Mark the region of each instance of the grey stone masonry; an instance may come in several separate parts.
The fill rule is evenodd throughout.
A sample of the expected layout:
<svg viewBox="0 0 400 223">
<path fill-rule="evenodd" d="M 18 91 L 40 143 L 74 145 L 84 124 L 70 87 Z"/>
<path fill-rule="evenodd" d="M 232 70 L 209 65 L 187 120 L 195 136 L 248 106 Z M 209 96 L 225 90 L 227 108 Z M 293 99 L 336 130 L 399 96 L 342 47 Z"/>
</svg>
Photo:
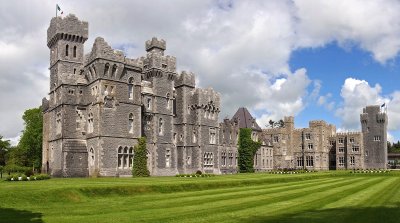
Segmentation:
<svg viewBox="0 0 400 223">
<path fill-rule="evenodd" d="M 334 126 L 321 121 L 311 121 L 308 129 L 294 129 L 294 117 L 286 117 L 284 128 L 261 129 L 246 108 L 240 108 L 232 118 L 219 123 L 219 114 L 221 110 L 221 95 L 211 88 L 196 88 L 195 74 L 187 71 L 177 72 L 177 59 L 165 53 L 167 46 L 166 41 L 155 37 L 145 42 L 145 55 L 138 58 L 129 58 L 121 51 L 113 49 L 101 36 L 96 38 L 90 52 L 84 54 L 84 43 L 89 37 L 89 26 L 87 22 L 81 21 L 74 15 L 52 18 L 47 33 L 47 45 L 50 51 L 50 82 L 48 99 L 44 98 L 42 102 L 43 114 L 43 172 L 60 177 L 111 176 L 130 176 L 134 154 L 133 148 L 141 137 L 146 137 L 147 143 L 148 166 L 151 175 L 164 176 L 200 171 L 208 173 L 221 174 L 236 173 L 238 168 L 238 137 L 240 128 L 252 128 L 252 140 L 262 142 L 262 148 L 256 153 L 254 166 L 257 171 L 266 171 L 282 168 L 306 168 L 323 170 L 333 168 L 385 168 L 386 160 L 386 139 L 387 115 L 381 112 L 378 106 L 367 106 L 361 115 L 362 133 L 337 134 Z"/>
</svg>

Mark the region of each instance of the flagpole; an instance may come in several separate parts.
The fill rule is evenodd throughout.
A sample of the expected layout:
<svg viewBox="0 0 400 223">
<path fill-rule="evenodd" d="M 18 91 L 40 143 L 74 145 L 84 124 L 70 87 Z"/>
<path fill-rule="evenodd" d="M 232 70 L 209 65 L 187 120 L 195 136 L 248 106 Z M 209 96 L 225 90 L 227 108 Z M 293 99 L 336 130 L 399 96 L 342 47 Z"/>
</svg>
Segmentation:
<svg viewBox="0 0 400 223">
<path fill-rule="evenodd" d="M 56 16 L 57 18 L 57 13 L 58 9 L 57 8 L 57 3 L 56 6 Z"/>
</svg>

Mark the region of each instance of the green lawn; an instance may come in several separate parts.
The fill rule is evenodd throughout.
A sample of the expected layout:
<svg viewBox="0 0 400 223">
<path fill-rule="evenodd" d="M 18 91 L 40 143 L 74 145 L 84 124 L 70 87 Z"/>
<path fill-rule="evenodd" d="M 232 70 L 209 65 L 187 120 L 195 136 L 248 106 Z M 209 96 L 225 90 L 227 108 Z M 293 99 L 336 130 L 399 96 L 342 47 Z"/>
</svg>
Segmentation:
<svg viewBox="0 0 400 223">
<path fill-rule="evenodd" d="M 372 174 L 351 174 L 347 172 L 326 172 L 290 175 L 258 174 L 247 174 L 229 175 L 206 178 L 187 178 L 165 177 L 139 178 L 55 179 L 32 182 L 0 182 L 0 222 L 119 222 L 266 222 L 361 222 L 400 222 L 400 173 Z"/>
</svg>

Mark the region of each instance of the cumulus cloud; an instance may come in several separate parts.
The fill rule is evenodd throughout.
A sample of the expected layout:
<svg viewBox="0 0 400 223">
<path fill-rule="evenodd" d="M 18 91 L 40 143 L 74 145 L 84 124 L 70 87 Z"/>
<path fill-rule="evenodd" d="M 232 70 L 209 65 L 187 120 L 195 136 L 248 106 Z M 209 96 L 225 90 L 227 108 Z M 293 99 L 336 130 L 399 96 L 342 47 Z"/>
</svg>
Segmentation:
<svg viewBox="0 0 400 223">
<path fill-rule="evenodd" d="M 310 98 L 317 103 L 322 102 L 330 111 L 335 106 L 329 95 L 319 95 L 323 82 L 310 79 L 305 69 L 291 70 L 288 62 L 293 51 L 298 49 L 320 47 L 335 41 L 342 47 L 359 47 L 371 53 L 374 59 L 382 63 L 394 58 L 399 53 L 400 13 L 398 1 L 348 1 L 322 2 L 297 0 L 291 1 L 190 1 L 183 0 L 167 1 L 118 1 L 118 4 L 106 1 L 74 1 L 59 2 L 65 14 L 74 13 L 81 19 L 89 22 L 89 38 L 84 49 L 88 53 L 96 36 L 101 36 L 115 48 L 123 50 L 129 57 L 138 57 L 144 54 L 144 42 L 154 36 L 164 38 L 167 42 L 167 54 L 176 56 L 179 70 L 190 70 L 196 73 L 198 85 L 202 87 L 211 86 L 222 94 L 222 109 L 221 118 L 232 115 L 238 107 L 245 106 L 258 114 L 261 123 L 270 118 L 275 119 L 287 115 L 298 115 L 307 105 L 306 101 Z M 22 129 L 21 115 L 25 109 L 40 105 L 41 98 L 47 94 L 49 72 L 47 71 L 49 54 L 46 45 L 46 31 L 50 20 L 54 15 L 54 3 L 38 1 L 3 2 L 0 11 L 0 46 L 2 50 L 0 54 L 0 87 L 5 90 L 0 98 L 7 107 L 0 110 L 0 133 L 8 138 L 16 138 Z M 393 101 L 398 95 L 387 96 Z"/>
</svg>

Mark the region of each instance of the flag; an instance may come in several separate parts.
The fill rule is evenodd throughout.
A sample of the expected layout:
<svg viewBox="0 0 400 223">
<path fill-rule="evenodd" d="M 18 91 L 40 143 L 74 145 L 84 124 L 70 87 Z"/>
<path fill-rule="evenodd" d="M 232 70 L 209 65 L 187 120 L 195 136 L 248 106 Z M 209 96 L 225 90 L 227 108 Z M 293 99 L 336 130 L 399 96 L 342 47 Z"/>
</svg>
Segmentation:
<svg viewBox="0 0 400 223">
<path fill-rule="evenodd" d="M 56 14 L 57 16 L 57 11 L 60 11 L 62 15 L 63 13 L 63 12 L 59 6 L 60 5 L 56 4 Z"/>
<path fill-rule="evenodd" d="M 381 109 L 383 107 L 385 107 L 385 103 L 381 105 Z"/>
</svg>

